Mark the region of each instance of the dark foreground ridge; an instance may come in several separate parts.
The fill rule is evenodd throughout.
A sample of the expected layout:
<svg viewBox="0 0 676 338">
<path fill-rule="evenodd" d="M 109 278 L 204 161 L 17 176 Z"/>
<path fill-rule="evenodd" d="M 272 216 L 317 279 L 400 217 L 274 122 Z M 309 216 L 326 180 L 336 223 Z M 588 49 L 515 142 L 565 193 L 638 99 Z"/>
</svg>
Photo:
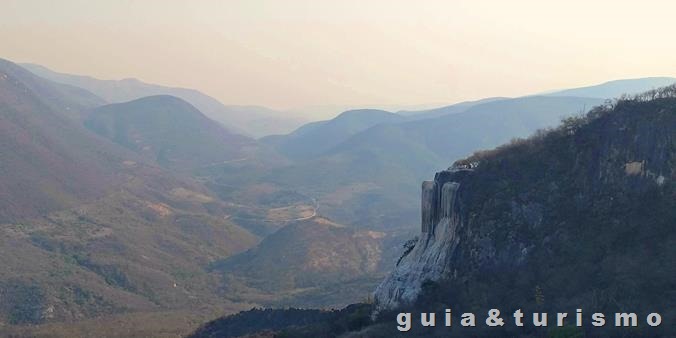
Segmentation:
<svg viewBox="0 0 676 338">
<path fill-rule="evenodd" d="M 290 309 L 254 309 L 206 323 L 188 338 L 198 338 L 210 337 L 217 338 L 237 337 L 250 335 L 264 337 L 280 336 L 291 337 L 308 333 L 315 334 L 319 337 L 332 335 L 336 332 L 344 332 L 358 329 L 368 324 L 371 306 L 364 304 L 355 304 L 339 310 Z M 278 331 L 284 331 L 283 335 Z"/>
<path fill-rule="evenodd" d="M 561 126 L 489 151 L 481 152 L 454 164 L 453 169 L 436 174 L 435 181 L 423 185 L 423 221 L 420 239 L 410 243 L 392 276 L 407 276 L 412 278 L 388 278 L 376 293 L 376 304 L 348 307 L 326 320 L 308 325 L 300 320 L 285 327 L 265 327 L 266 319 L 252 320 L 247 333 L 267 330 L 269 336 L 315 337 L 319 336 L 380 337 L 405 335 L 397 330 L 396 313 L 411 312 L 414 319 L 407 337 L 435 336 L 582 337 L 674 337 L 674 332 L 676 237 L 673 232 L 676 221 L 676 87 L 672 86 L 596 108 L 583 117 L 565 119 Z M 481 318 L 491 308 L 500 308 L 506 318 L 518 308 L 525 313 L 548 312 L 552 318 L 559 312 L 568 312 L 571 319 L 578 308 L 584 311 L 583 327 L 576 327 L 572 321 L 559 328 L 553 318 L 547 328 L 517 327 L 511 321 L 502 327 L 485 327 Z M 611 319 L 601 328 L 591 326 L 593 312 L 635 312 L 641 319 L 656 311 L 664 320 L 659 327 L 650 327 L 640 320 L 636 328 L 616 327 Z M 440 318 L 448 307 L 459 315 L 463 312 L 477 312 L 477 327 L 463 328 L 456 324 L 449 328 L 438 319 L 436 328 L 420 327 L 420 312 L 436 312 Z M 376 319 L 348 327 L 332 327 L 339 318 L 358 317 L 365 309 L 377 311 Z M 219 326 L 224 331 L 236 321 L 227 317 L 208 324 L 204 328 Z M 406 273 L 431 270 L 438 272 L 419 279 Z M 203 327 L 193 337 L 209 337 Z M 401 297 L 410 290 L 417 290 L 412 297 Z"/>
</svg>

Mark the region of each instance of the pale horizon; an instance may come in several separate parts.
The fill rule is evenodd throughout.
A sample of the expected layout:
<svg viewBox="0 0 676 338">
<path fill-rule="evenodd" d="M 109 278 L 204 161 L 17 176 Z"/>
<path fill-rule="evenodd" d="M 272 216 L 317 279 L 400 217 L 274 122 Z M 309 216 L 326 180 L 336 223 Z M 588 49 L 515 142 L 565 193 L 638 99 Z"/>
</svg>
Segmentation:
<svg viewBox="0 0 676 338">
<path fill-rule="evenodd" d="M 422 5 L 404 1 L 336 1 L 206 1 L 195 3 L 176 1 L 103 1 L 93 4 L 83 1 L 9 1 L 4 4 L 0 19 L 0 38 L 3 42 L 1 57 L 16 62 L 38 64 L 58 72 L 108 79 L 136 78 L 148 83 L 197 89 L 228 105 L 257 105 L 279 110 L 299 111 L 312 107 L 436 106 L 496 96 L 516 97 L 559 89 L 586 86 L 619 79 L 676 76 L 676 47 L 667 40 L 676 33 L 670 17 L 676 10 L 676 4 L 662 1 L 647 1 L 643 3 L 601 1 L 590 3 L 580 1 L 452 2 L 428 1 Z"/>
</svg>

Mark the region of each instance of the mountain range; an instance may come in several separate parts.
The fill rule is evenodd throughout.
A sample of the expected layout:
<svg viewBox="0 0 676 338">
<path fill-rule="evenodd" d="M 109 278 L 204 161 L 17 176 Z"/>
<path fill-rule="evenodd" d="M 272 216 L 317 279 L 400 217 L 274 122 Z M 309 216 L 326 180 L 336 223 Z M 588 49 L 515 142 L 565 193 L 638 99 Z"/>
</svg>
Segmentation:
<svg viewBox="0 0 676 338">
<path fill-rule="evenodd" d="M 416 222 L 417 207 L 415 201 L 418 183 L 431 172 L 442 169 L 455 160 L 479 150 L 494 147 L 518 137 L 525 137 L 540 129 L 545 129 L 556 125 L 565 117 L 577 115 L 611 98 L 609 97 L 589 97 L 600 90 L 619 91 L 621 85 L 628 90 L 648 90 L 670 80 L 663 78 L 611 82 L 599 86 L 574 90 L 581 96 L 563 96 L 562 92 L 517 98 L 494 98 L 472 102 L 466 102 L 437 109 L 418 112 L 407 112 L 403 115 L 374 110 L 364 110 L 348 112 L 332 120 L 311 123 L 286 136 L 270 136 L 260 140 L 293 160 L 292 164 L 275 168 L 269 175 L 261 174 L 261 180 L 284 186 L 289 186 L 318 200 L 324 214 L 341 223 L 361 225 L 367 224 L 373 227 L 408 227 Z"/>
<path fill-rule="evenodd" d="M 93 95 L 40 78 L 10 62 L 2 60 L 0 67 L 0 151 L 2 155 L 0 185 L 0 229 L 2 236 L 0 247 L 3 257 L 0 279 L 0 292 L 3 296 L 0 321 L 14 325 L 78 320 L 95 316 L 186 307 L 195 302 L 228 308 L 228 303 L 216 301 L 218 290 L 212 287 L 215 276 L 207 271 L 209 262 L 244 250 L 258 243 L 258 237 L 227 219 L 227 205 L 214 197 L 204 186 L 189 177 L 163 170 L 152 161 L 91 132 L 78 122 L 91 108 Z"/>
<path fill-rule="evenodd" d="M 393 336 L 432 337 L 674 337 L 674 325 L 664 325 L 666 318 L 673 318 L 675 301 L 673 281 L 676 237 L 673 230 L 676 215 L 676 84 L 592 108 L 587 114 L 565 119 L 558 127 L 461 159 L 422 184 L 420 231 L 403 247 L 394 269 L 375 291 L 374 299 L 333 311 L 305 310 L 304 321 L 298 318 L 294 309 L 278 310 L 273 314 L 255 309 L 215 320 L 200 327 L 191 337 L 271 336 L 314 337 L 384 337 Z M 535 325 L 534 314 L 550 316 L 548 325 Z M 419 318 L 429 317 L 436 313 L 437 325 L 423 325 Z M 490 325 L 490 315 L 498 315 L 497 308 L 505 325 Z M 459 325 L 461 316 L 467 324 L 468 313 L 476 315 L 476 325 Z M 525 316 L 520 326 L 511 318 L 516 309 Z M 558 316 L 576 312 L 579 319 Z M 602 314 L 603 326 L 591 313 Z M 659 316 L 658 325 L 645 319 Z M 406 327 L 406 313 L 411 314 L 410 327 Z M 261 320 L 267 316 L 275 320 Z"/>
<path fill-rule="evenodd" d="M 171 335 L 183 334 L 211 316 L 237 311 L 255 305 L 337 307 L 369 298 L 369 294 L 399 259 L 402 247 L 419 222 L 419 182 L 464 156 L 539 132 L 540 136 L 560 122 L 607 101 L 598 94 L 647 90 L 670 80 L 661 78 L 628 80 L 587 88 L 515 98 L 491 98 L 433 109 L 395 113 L 374 109 L 349 110 L 330 120 L 311 122 L 290 133 L 255 139 L 247 135 L 262 136 L 289 129 L 275 120 L 289 117 L 256 107 L 231 108 L 197 91 L 146 84 L 136 80 L 108 81 L 53 72 L 35 65 L 20 66 L 0 59 L 0 229 L 3 234 L 0 249 L 5 263 L 0 272 L 0 293 L 4 296 L 0 310 L 1 334 L 52 332 L 73 337 L 72 327 L 90 334 L 104 324 L 95 318 L 117 318 L 126 324 L 150 317 L 144 327 L 167 325 Z M 145 334 L 110 324 L 111 335 Z M 191 324 L 162 317 L 170 312 L 170 318 L 196 318 Z M 272 129 L 255 127 L 254 120 L 272 124 Z M 655 128 L 646 124 L 636 135 Z M 634 172 L 639 164 L 631 164 L 627 170 Z M 499 167 L 502 160 L 487 161 Z M 474 156 L 487 156 L 493 152 L 481 152 Z M 77 321 L 79 326 L 62 324 Z"/>
<path fill-rule="evenodd" d="M 121 103 L 149 96 L 164 95 L 171 95 L 187 101 L 209 117 L 235 132 L 256 137 L 275 134 L 282 134 L 290 131 L 306 122 L 305 118 L 291 113 L 278 111 L 264 107 L 239 105 L 225 105 L 212 97 L 193 89 L 171 87 L 147 83 L 133 78 L 128 78 L 120 80 L 102 80 L 87 76 L 69 74 L 56 72 L 38 64 L 22 63 L 21 66 L 39 76 L 56 82 L 66 84 L 83 89 L 92 93 L 109 103 Z"/>
</svg>

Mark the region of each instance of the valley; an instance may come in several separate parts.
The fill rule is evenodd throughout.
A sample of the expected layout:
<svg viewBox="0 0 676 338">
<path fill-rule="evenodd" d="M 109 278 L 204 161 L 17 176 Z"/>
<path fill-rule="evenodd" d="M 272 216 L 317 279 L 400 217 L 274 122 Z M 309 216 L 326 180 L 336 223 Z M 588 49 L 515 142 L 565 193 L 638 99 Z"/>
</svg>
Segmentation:
<svg viewBox="0 0 676 338">
<path fill-rule="evenodd" d="M 350 110 L 326 121 L 310 122 L 286 134 L 253 136 L 242 129 L 248 118 L 225 116 L 225 105 L 197 91 L 124 80 L 118 82 L 57 73 L 30 64 L 28 68 L 0 59 L 0 198 L 0 253 L 4 258 L 0 273 L 0 334 L 45 337 L 89 337 L 103 327 L 113 337 L 165 337 L 189 334 L 204 322 L 254 307 L 338 309 L 353 303 L 371 303 L 373 290 L 408 256 L 401 254 L 418 231 L 420 220 L 420 182 L 457 160 L 520 138 L 546 133 L 564 119 L 603 103 L 608 97 L 593 96 L 625 89 L 644 90 L 666 79 L 644 79 L 597 87 L 514 98 L 491 98 L 423 111 L 391 112 L 375 109 Z M 626 171 L 643 173 L 643 166 L 630 165 Z"/>
<path fill-rule="evenodd" d="M 334 311 L 308 310 L 304 317 L 298 318 L 296 309 L 260 310 L 254 309 L 206 323 L 189 337 L 287 336 L 296 337 L 383 337 L 404 335 L 415 337 L 588 337 L 672 337 L 674 325 L 663 325 L 663 319 L 673 317 L 674 234 L 673 228 L 676 217 L 676 84 L 634 96 L 627 96 L 594 108 L 584 115 L 565 119 L 559 126 L 456 161 L 447 169 L 438 172 L 421 186 L 421 220 L 417 235 L 407 243 L 393 269 L 375 290 L 374 297 Z M 543 324 L 545 314 L 556 315 L 556 323 Z M 429 318 L 438 313 L 436 324 Z M 448 318 L 453 308 L 453 324 Z M 574 313 L 566 325 L 564 318 Z"/>
</svg>

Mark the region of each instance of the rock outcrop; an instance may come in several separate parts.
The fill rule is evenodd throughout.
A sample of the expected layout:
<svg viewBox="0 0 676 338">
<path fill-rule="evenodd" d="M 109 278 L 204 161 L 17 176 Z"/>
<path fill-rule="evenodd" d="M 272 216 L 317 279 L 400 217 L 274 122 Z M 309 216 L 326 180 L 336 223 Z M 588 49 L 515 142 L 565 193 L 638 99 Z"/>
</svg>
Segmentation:
<svg viewBox="0 0 676 338">
<path fill-rule="evenodd" d="M 449 260 L 458 244 L 457 229 L 462 226 L 462 218 L 458 211 L 457 194 L 460 187 L 459 181 L 462 177 L 471 173 L 472 169 L 450 168 L 449 170 L 438 173 L 433 181 L 426 181 L 422 183 L 421 210 L 421 235 L 414 245 L 399 261 L 395 269 L 376 290 L 375 295 L 376 302 L 380 308 L 390 308 L 395 307 L 401 303 L 411 302 L 417 297 L 425 280 L 436 281 L 446 275 L 449 264 Z"/>
<path fill-rule="evenodd" d="M 393 271 L 375 291 L 375 305 L 366 304 L 334 318 L 300 328 L 301 323 L 282 331 L 279 335 L 311 337 L 337 336 L 354 337 L 390 337 L 404 335 L 396 328 L 402 324 L 397 313 L 406 312 L 412 315 L 407 337 L 541 337 L 549 336 L 622 337 L 676 337 L 675 327 L 666 319 L 675 317 L 674 279 L 676 268 L 676 91 L 675 86 L 594 109 L 585 116 L 565 120 L 561 127 L 487 151 L 482 151 L 455 163 L 451 169 L 437 173 L 434 180 L 422 183 L 421 230 L 418 238 L 404 243 L 404 252 Z M 537 327 L 529 324 L 530 315 L 524 318 L 525 327 L 512 325 L 507 318 L 504 326 L 494 327 L 478 322 L 476 326 L 445 325 L 445 309 L 452 309 L 455 316 L 460 312 L 483 313 L 498 308 L 506 319 L 515 308 L 525 313 L 550 313 L 549 326 Z M 639 319 L 637 327 L 618 327 L 612 323 L 612 313 L 635 313 Z M 571 313 L 582 308 L 582 326 L 573 324 L 574 316 L 563 327 L 555 324 L 557 312 Z M 658 328 L 641 321 L 650 313 L 659 313 L 665 320 Z M 607 323 L 603 328 L 591 324 L 591 313 L 606 313 Z M 420 313 L 436 313 L 436 326 L 420 325 Z M 269 322 L 267 314 L 246 321 L 250 323 Z"/>
<path fill-rule="evenodd" d="M 568 121 L 555 130 L 459 161 L 450 169 L 437 173 L 434 180 L 422 184 L 421 231 L 418 241 L 411 241 L 393 271 L 375 291 L 376 313 L 438 298 L 440 294 L 455 304 L 485 306 L 485 297 L 498 298 L 503 306 L 520 306 L 531 301 L 534 290 L 545 288 L 550 295 L 548 302 L 577 307 L 590 301 L 583 295 L 603 292 L 602 301 L 610 304 L 632 292 L 638 292 L 633 297 L 648 297 L 654 295 L 646 290 L 660 290 L 651 284 L 669 285 L 661 261 L 673 261 L 675 250 L 661 247 L 673 236 L 676 184 L 676 97 L 648 101 L 626 100 L 606 108 L 598 108 L 585 117 Z M 614 262 L 641 262 L 620 265 Z M 649 311 L 647 303 L 638 305 Z"/>
</svg>

